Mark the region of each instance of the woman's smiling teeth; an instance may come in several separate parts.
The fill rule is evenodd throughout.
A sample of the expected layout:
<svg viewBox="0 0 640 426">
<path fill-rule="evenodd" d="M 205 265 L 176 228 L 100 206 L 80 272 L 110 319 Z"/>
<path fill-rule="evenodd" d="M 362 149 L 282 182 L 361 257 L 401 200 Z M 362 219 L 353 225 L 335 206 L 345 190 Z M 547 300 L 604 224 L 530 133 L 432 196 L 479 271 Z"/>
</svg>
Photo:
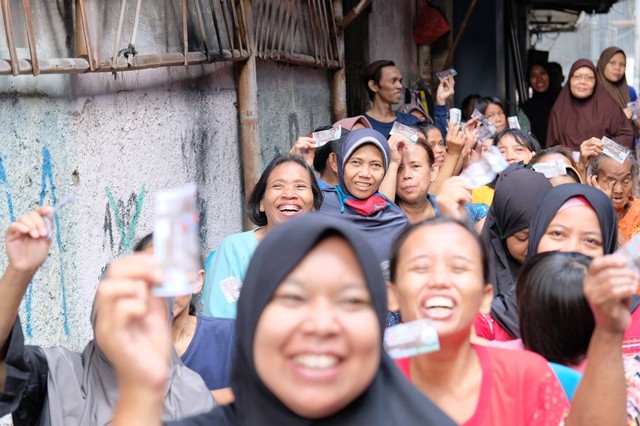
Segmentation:
<svg viewBox="0 0 640 426">
<path fill-rule="evenodd" d="M 368 189 L 371 187 L 371 183 L 363 182 L 355 182 L 355 185 L 359 188 L 364 189 Z"/>
<path fill-rule="evenodd" d="M 300 207 L 296 205 L 286 204 L 287 205 L 282 205 L 278 207 L 278 209 L 280 212 L 287 213 L 296 213 L 300 211 Z"/>
<path fill-rule="evenodd" d="M 304 355 L 299 355 L 294 357 L 293 360 L 294 363 L 303 367 L 313 369 L 323 369 L 330 368 L 336 365 L 339 359 L 335 356 L 326 354 L 306 354 Z"/>
<path fill-rule="evenodd" d="M 445 309 L 451 309 L 455 306 L 453 300 L 448 297 L 436 296 L 427 299 L 424 304 L 425 309 L 436 309 L 440 308 Z"/>
</svg>

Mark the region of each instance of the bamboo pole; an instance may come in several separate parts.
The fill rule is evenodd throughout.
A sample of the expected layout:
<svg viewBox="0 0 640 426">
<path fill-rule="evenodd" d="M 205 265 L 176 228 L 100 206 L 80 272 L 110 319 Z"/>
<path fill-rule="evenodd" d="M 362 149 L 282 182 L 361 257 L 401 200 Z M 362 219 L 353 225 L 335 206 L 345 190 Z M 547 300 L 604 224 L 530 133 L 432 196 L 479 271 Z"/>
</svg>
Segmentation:
<svg viewBox="0 0 640 426">
<path fill-rule="evenodd" d="M 85 46 L 89 61 L 90 69 L 94 70 L 100 67 L 97 60 L 94 56 L 94 53 L 90 35 L 89 28 L 88 17 L 84 0 L 78 0 L 77 4 L 79 7 L 81 16 L 81 20 L 82 34 L 83 32 Z"/>
<path fill-rule="evenodd" d="M 184 65 L 187 66 L 189 65 L 188 58 L 188 27 L 187 29 L 188 23 L 188 5 L 187 0 L 182 0 L 182 26 L 183 32 L 184 54 Z"/>
<path fill-rule="evenodd" d="M 344 32 L 342 28 L 335 28 L 337 44 L 338 58 L 341 68 L 333 72 L 331 84 L 332 88 L 331 93 L 332 123 L 347 117 L 346 92 L 346 73 L 344 65 L 345 57 Z M 343 7 L 342 0 L 333 0 L 333 19 L 337 22 L 342 21 Z"/>
<path fill-rule="evenodd" d="M 40 74 L 39 62 L 37 54 L 36 45 L 35 35 L 33 29 L 33 23 L 30 2 L 29 0 L 23 0 L 24 15 L 28 42 L 32 66 L 32 72 L 35 77 Z"/>
<path fill-rule="evenodd" d="M 454 39 L 454 41 L 449 51 L 446 59 L 444 65 L 443 70 L 451 67 L 453 63 L 454 55 L 455 50 L 468 24 L 471 15 L 476 5 L 477 0 L 471 0 L 459 29 Z"/>
<path fill-rule="evenodd" d="M 10 57 L 11 73 L 12 75 L 16 76 L 20 74 L 19 60 L 18 59 L 13 30 L 13 25 L 9 0 L 2 0 L 1 4 L 4 21 L 6 37 Z"/>
<path fill-rule="evenodd" d="M 372 3 L 372 0 L 361 0 L 344 18 L 340 20 L 338 26 L 344 30 Z"/>
<path fill-rule="evenodd" d="M 253 24 L 251 4 L 251 0 L 239 0 L 244 2 L 244 7 L 247 31 L 249 35 L 249 58 L 239 66 L 237 83 L 238 89 L 238 100 L 240 128 L 241 156 L 244 193 L 246 198 L 250 194 L 258 180 L 261 168 L 261 154 L 258 127 L 258 110 L 256 64 L 256 58 L 252 35 Z M 245 229 L 249 229 L 253 226 L 247 216 L 245 220 Z"/>
</svg>

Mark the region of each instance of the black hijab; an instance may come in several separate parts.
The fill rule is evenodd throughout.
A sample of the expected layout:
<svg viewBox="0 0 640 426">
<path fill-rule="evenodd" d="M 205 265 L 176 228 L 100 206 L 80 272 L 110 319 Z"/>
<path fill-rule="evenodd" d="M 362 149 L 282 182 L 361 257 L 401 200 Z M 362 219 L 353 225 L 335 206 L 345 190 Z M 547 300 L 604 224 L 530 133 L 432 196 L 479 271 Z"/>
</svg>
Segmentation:
<svg viewBox="0 0 640 426">
<path fill-rule="evenodd" d="M 542 174 L 523 167 L 522 163 L 511 165 L 502 172 L 497 182 L 495 195 L 482 231 L 482 238 L 487 246 L 490 263 L 490 281 L 494 288 L 495 295 L 493 300 L 491 313 L 493 318 L 508 332 L 513 336 L 517 336 L 518 330 L 518 317 L 515 300 L 515 284 L 517 275 L 521 265 L 509 253 L 506 243 L 507 238 L 529 227 L 536 208 L 545 194 L 551 190 L 552 186 L 548 179 Z"/>
<path fill-rule="evenodd" d="M 536 65 L 541 66 L 549 76 L 549 86 L 545 92 L 540 93 L 533 91 L 533 95 L 528 101 L 523 104 L 522 109 L 530 120 L 532 132 L 544 148 L 547 137 L 547 130 L 549 118 L 552 108 L 558 96 L 559 92 L 558 88 L 553 88 L 552 73 L 547 62 L 540 63 L 533 63 L 529 68 L 527 75 L 529 78 L 532 67 Z"/>
<path fill-rule="evenodd" d="M 541 239 L 550 223 L 562 205 L 571 198 L 578 196 L 583 196 L 596 212 L 598 218 L 603 239 L 603 255 L 611 254 L 616 250 L 618 233 L 617 218 L 612 202 L 603 192 L 590 186 L 577 184 L 565 184 L 555 187 L 544 197 L 535 214 L 530 228 L 529 243 L 527 260 L 536 254 Z M 631 301 L 631 312 L 635 311 L 640 305 L 640 295 L 633 295 Z"/>
<path fill-rule="evenodd" d="M 612 202 L 602 191 L 587 185 L 577 184 L 564 184 L 555 187 L 544 196 L 537 209 L 531 223 L 527 259 L 537 254 L 540 241 L 549 225 L 562 205 L 571 198 L 582 196 L 593 208 L 598 218 L 602 235 L 604 255 L 612 254 L 616 248 L 618 231 L 616 214 Z"/>
<path fill-rule="evenodd" d="M 263 311 L 281 282 L 319 242 L 331 235 L 338 235 L 345 239 L 355 253 L 366 279 L 371 296 L 372 304 L 378 320 L 372 327 L 379 327 L 381 337 L 387 312 L 386 297 L 386 285 L 372 249 L 366 242 L 361 233 L 346 221 L 311 213 L 282 224 L 270 231 L 258 247 L 251 260 L 238 304 L 238 312 L 236 324 L 237 343 L 232 372 L 232 386 L 236 399 L 233 404 L 213 411 L 207 415 L 184 421 L 179 424 L 196 425 L 200 424 L 219 425 L 325 425 L 454 425 L 452 421 L 407 381 L 381 347 L 381 358 L 379 370 L 367 390 L 344 408 L 330 417 L 315 420 L 303 418 L 291 411 L 269 390 L 258 376 L 253 359 L 253 344 L 257 325 Z"/>
</svg>

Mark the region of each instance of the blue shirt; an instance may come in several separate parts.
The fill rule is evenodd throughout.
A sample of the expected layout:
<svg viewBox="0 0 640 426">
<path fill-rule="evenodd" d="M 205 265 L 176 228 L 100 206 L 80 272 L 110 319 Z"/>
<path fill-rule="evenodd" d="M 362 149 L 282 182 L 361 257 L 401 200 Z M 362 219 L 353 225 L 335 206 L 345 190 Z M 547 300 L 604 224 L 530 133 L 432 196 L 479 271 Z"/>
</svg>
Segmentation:
<svg viewBox="0 0 640 426">
<path fill-rule="evenodd" d="M 251 258 L 258 244 L 253 230 L 234 234 L 224 238 L 214 255 L 209 258 L 205 267 L 205 281 L 202 296 L 203 314 L 210 317 L 229 318 L 236 318 L 237 298 L 230 300 L 223 290 L 223 281 L 227 280 L 243 282 Z"/>
<path fill-rule="evenodd" d="M 409 125 L 415 124 L 421 121 L 416 117 L 411 114 L 401 113 L 396 113 L 396 118 L 394 122 L 385 123 L 375 120 L 365 113 L 363 114 L 367 119 L 370 123 L 373 129 L 381 133 L 385 138 L 389 139 L 389 134 L 393 126 L 393 123 L 396 121 L 402 124 Z"/>
<path fill-rule="evenodd" d="M 209 390 L 220 389 L 230 386 L 230 374 L 235 337 L 235 319 L 213 318 L 198 316 L 196 329 L 192 340 L 181 358 L 185 366 L 199 374 L 203 379 Z"/>
</svg>

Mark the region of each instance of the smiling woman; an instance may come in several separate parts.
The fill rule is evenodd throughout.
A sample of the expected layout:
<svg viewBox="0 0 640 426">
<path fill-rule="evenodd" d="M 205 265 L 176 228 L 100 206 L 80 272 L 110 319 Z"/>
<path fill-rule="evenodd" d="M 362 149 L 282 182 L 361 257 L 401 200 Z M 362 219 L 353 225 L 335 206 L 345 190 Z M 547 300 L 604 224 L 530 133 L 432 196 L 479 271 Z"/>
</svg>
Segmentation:
<svg viewBox="0 0 640 426">
<path fill-rule="evenodd" d="M 232 373 L 235 401 L 210 413 L 170 424 L 181 425 L 285 425 L 289 426 L 318 425 L 429 425 L 448 426 L 454 423 L 404 379 L 382 347 L 383 324 L 386 311 L 385 284 L 371 248 L 348 223 L 317 215 L 310 214 L 290 221 L 270 232 L 256 251 L 248 270 L 244 289 L 239 302 L 236 328 L 238 337 Z M 133 398 L 120 398 L 113 425 L 159 425 L 160 406 L 149 401 L 164 394 L 164 386 L 155 386 L 155 378 L 132 373 L 131 365 L 144 364 L 147 358 L 155 359 L 159 348 L 145 345 L 150 338 L 163 332 L 163 323 L 144 329 L 145 339 L 135 339 L 133 351 L 118 342 L 119 331 L 106 334 L 119 374 L 121 395 L 129 394 Z M 161 374 L 167 367 L 162 363 L 157 364 Z"/>
<path fill-rule="evenodd" d="M 242 285 L 247 266 L 258 244 L 273 227 L 287 221 L 291 218 L 320 208 L 323 197 L 312 171 L 300 157 L 282 155 L 274 158 L 264 171 L 249 198 L 248 203 L 248 210 L 250 218 L 259 228 L 249 231 L 230 235 L 224 239 L 216 251 L 211 254 L 205 266 L 205 280 L 202 297 L 204 315 L 214 317 L 235 318 L 236 310 L 237 292 Z"/>
<path fill-rule="evenodd" d="M 401 209 L 383 194 L 378 191 L 389 165 L 390 150 L 386 139 L 374 129 L 360 129 L 351 132 L 342 144 L 338 157 L 338 172 L 340 184 L 332 188 L 323 189 L 324 200 L 319 212 L 348 220 L 365 232 L 364 234 L 376 252 L 378 262 L 382 263 L 388 260 L 392 241 L 409 221 Z"/>
<path fill-rule="evenodd" d="M 575 151 L 579 150 L 582 143 L 592 137 L 600 138 L 606 136 L 629 148 L 633 147 L 633 127 L 619 106 L 596 79 L 596 68 L 590 60 L 580 59 L 573 64 L 569 74 L 569 82 L 562 90 L 551 111 L 548 128 L 546 146 L 565 145 Z"/>
<path fill-rule="evenodd" d="M 614 257 L 594 260 L 584 280 L 584 293 L 594 313 L 596 325 L 589 347 L 589 361 L 571 407 L 557 378 L 545 359 L 538 355 L 527 351 L 494 348 L 472 343 L 472 330 L 474 319 L 479 312 L 487 312 L 491 302 L 491 287 L 488 281 L 488 260 L 482 244 L 475 232 L 462 223 L 450 220 L 437 219 L 410 226 L 395 242 L 390 268 L 389 305 L 390 310 L 399 309 L 405 321 L 431 319 L 438 335 L 441 350 L 397 360 L 397 364 L 409 380 L 457 423 L 466 426 L 582 425 L 593 422 L 589 416 L 600 416 L 598 424 L 616 425 L 625 423 L 625 387 L 620 344 L 625 327 L 629 323 L 628 300 L 638 284 L 638 275 L 624 267 L 625 260 Z M 616 278 L 605 279 L 607 274 Z"/>
</svg>

